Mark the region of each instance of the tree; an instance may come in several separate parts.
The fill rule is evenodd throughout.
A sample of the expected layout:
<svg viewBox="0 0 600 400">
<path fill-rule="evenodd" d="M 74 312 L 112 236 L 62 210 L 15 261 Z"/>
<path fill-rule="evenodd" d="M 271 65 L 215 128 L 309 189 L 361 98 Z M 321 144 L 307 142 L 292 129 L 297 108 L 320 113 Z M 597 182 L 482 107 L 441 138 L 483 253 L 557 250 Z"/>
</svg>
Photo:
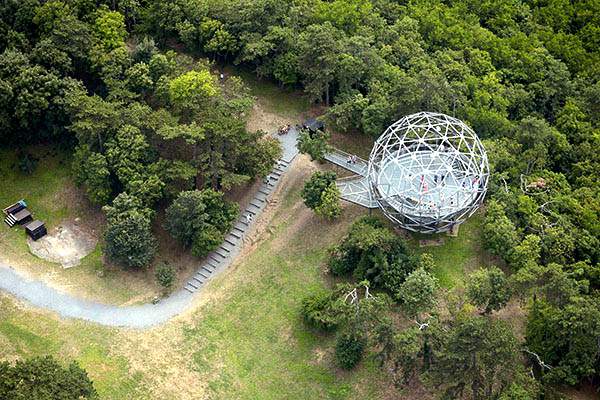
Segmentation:
<svg viewBox="0 0 600 400">
<path fill-rule="evenodd" d="M 337 364 L 342 368 L 348 370 L 353 368 L 361 361 L 366 345 L 366 339 L 355 331 L 354 330 L 350 330 L 339 335 L 336 340 L 335 351 L 335 356 Z"/>
<path fill-rule="evenodd" d="M 101 205 L 107 204 L 110 199 L 112 192 L 110 177 L 110 172 L 108 168 L 108 163 L 105 157 L 101 154 L 90 151 L 90 147 L 86 145 L 79 145 L 76 150 L 73 161 L 73 170 L 77 184 L 84 186 L 88 197 L 93 203 Z"/>
<path fill-rule="evenodd" d="M 439 341 L 434 350 L 434 363 L 429 371 L 432 381 L 443 390 L 443 398 L 455 399 L 467 397 L 474 399 L 487 399 L 494 398 L 508 385 L 512 382 L 515 374 L 514 365 L 518 364 L 517 347 L 517 341 L 508 325 L 502 321 L 497 321 L 481 316 L 467 316 L 458 318 L 449 329 L 448 333 L 439 332 L 444 338 L 438 338 Z"/>
<path fill-rule="evenodd" d="M 106 8 L 101 8 L 98 12 L 98 16 L 95 21 L 94 26 L 94 33 L 100 46 L 105 54 L 117 48 L 124 46 L 124 40 L 127 34 L 123 15 L 117 11 L 111 11 Z"/>
<path fill-rule="evenodd" d="M 410 273 L 394 294 L 394 297 L 401 302 L 403 308 L 409 317 L 416 318 L 421 313 L 432 309 L 436 303 L 435 295 L 438 288 L 438 284 L 437 279 L 422 268 L 418 268 Z"/>
<path fill-rule="evenodd" d="M 176 274 L 175 270 L 172 265 L 166 262 L 161 262 L 155 270 L 155 278 L 158 283 L 163 289 L 165 293 L 169 291 L 173 285 L 176 279 Z"/>
<path fill-rule="evenodd" d="M 519 240 L 518 234 L 515 225 L 506 215 L 500 203 L 492 200 L 487 207 L 483 230 L 483 237 L 487 248 L 493 253 L 501 257 L 506 261 L 510 261 L 513 251 Z"/>
<path fill-rule="evenodd" d="M 321 194 L 321 200 L 319 205 L 315 209 L 315 213 L 320 216 L 331 220 L 338 218 L 342 211 L 340 203 L 340 192 L 335 184 L 330 184 Z"/>
<path fill-rule="evenodd" d="M 146 267 L 152 261 L 157 249 L 157 245 L 152 233 L 150 220 L 139 212 L 132 212 L 131 214 L 117 221 L 109 221 L 104 237 L 106 242 L 105 251 L 106 256 L 110 260 L 128 267 L 139 268 Z"/>
<path fill-rule="evenodd" d="M 112 205 L 103 207 L 108 223 L 104 236 L 106 244 L 105 253 L 108 259 L 128 267 L 139 268 L 147 266 L 153 258 L 157 249 L 156 241 L 151 230 L 151 219 L 154 211 L 144 207 L 140 199 L 125 192 L 121 192 L 113 201 Z"/>
<path fill-rule="evenodd" d="M 600 338 L 600 306 L 598 299 L 578 296 L 571 298 L 567 304 L 560 307 L 552 305 L 545 301 L 534 301 L 528 319 L 526 329 L 526 343 L 530 351 L 538 354 L 545 364 L 549 365 L 553 368 L 546 372 L 544 377 L 548 382 L 563 383 L 573 385 L 585 378 L 590 378 L 598 373 L 598 359 L 600 352 L 598 345 Z"/>
<path fill-rule="evenodd" d="M 321 24 L 310 25 L 300 34 L 298 42 L 299 50 L 298 64 L 304 76 L 303 83 L 312 100 L 322 100 L 325 95 L 325 104 L 329 106 L 330 100 L 331 88 L 335 78 L 335 72 L 339 58 L 341 39 L 342 33 L 329 22 Z"/>
<path fill-rule="evenodd" d="M 368 280 L 373 286 L 383 288 L 394 294 L 406 278 L 416 267 L 417 261 L 408 251 L 406 243 L 399 237 L 386 227 L 376 218 L 365 217 L 354 222 L 348 234 L 339 245 L 330 250 L 328 265 L 331 272 L 336 275 L 341 275 L 352 273 L 357 280 Z"/>
<path fill-rule="evenodd" d="M 239 212 L 237 205 L 226 202 L 223 198 L 223 194 L 210 189 L 181 192 L 166 211 L 166 223 L 165 227 L 170 234 L 185 247 L 191 247 L 195 255 L 201 257 L 207 254 L 221 243 L 225 233 L 231 229 L 232 224 Z"/>
<path fill-rule="evenodd" d="M 97 394 L 92 382 L 89 378 L 86 371 L 79 367 L 77 363 L 73 362 L 66 368 L 57 363 L 51 356 L 47 356 L 18 361 L 13 365 L 5 361 L 0 362 L 0 398 L 7 400 L 15 400 L 28 398 L 43 400 L 66 399 L 98 399 Z"/>
<path fill-rule="evenodd" d="M 330 134 L 320 130 L 314 133 L 304 130 L 299 133 L 297 146 L 301 153 L 309 154 L 313 161 L 323 161 L 326 154 L 331 151 L 331 146 L 327 143 L 330 139 Z"/>
<path fill-rule="evenodd" d="M 489 314 L 493 311 L 498 310 L 505 306 L 509 300 L 511 295 L 509 284 L 503 271 L 493 266 L 488 268 L 482 268 L 470 274 L 467 283 L 466 293 L 469 300 L 475 305 L 483 309 L 483 314 Z"/>
<path fill-rule="evenodd" d="M 197 110 L 206 104 L 208 99 L 218 94 L 218 90 L 210 71 L 203 69 L 199 71 L 193 70 L 172 79 L 169 84 L 169 90 L 170 98 L 174 105 L 181 110 L 182 115 L 188 112 Z"/>
<path fill-rule="evenodd" d="M 303 199 L 306 206 L 314 210 L 322 204 L 323 199 L 322 197 L 324 192 L 331 186 L 335 186 L 335 181 L 337 176 L 334 172 L 326 171 L 327 172 L 316 171 L 305 184 L 301 193 Z"/>
</svg>

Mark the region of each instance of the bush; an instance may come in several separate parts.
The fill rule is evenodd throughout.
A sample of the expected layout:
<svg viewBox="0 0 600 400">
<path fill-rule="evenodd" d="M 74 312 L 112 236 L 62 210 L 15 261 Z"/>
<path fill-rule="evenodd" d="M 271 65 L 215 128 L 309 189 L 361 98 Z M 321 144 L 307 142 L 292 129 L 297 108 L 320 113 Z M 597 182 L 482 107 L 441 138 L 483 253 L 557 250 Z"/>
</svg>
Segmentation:
<svg viewBox="0 0 600 400">
<path fill-rule="evenodd" d="M 331 250 L 328 265 L 331 272 L 335 275 L 342 275 L 352 272 L 354 277 L 359 280 L 367 280 L 374 285 L 393 292 L 405 280 L 406 276 L 416 268 L 416 259 L 408 253 L 407 246 L 403 240 L 386 227 L 376 218 L 367 217 L 359 219 L 352 225 L 348 234 L 343 240 L 341 244 Z"/>
<path fill-rule="evenodd" d="M 356 333 L 357 332 L 347 331 L 337 337 L 335 349 L 335 356 L 337 364 L 342 368 L 348 370 L 353 368 L 361 361 L 366 345 L 366 339 L 362 336 Z"/>
<path fill-rule="evenodd" d="M 306 206 L 311 209 L 315 210 L 323 203 L 323 194 L 331 185 L 335 186 L 335 182 L 337 175 L 333 172 L 326 172 L 316 171 L 305 184 L 301 193 L 301 197 L 302 197 Z"/>
<path fill-rule="evenodd" d="M 147 266 L 153 258 L 156 252 L 157 247 L 156 242 L 152 234 L 150 220 L 138 212 L 116 221 L 110 222 L 105 233 L 105 243 L 106 241 L 105 253 L 109 260 L 116 262 L 129 267 L 139 268 Z"/>
<path fill-rule="evenodd" d="M 328 219 L 332 220 L 340 216 L 342 211 L 340 203 L 340 191 L 334 183 L 328 186 L 321 194 L 321 201 L 319 205 L 315 208 L 315 213 L 320 216 Z"/>
<path fill-rule="evenodd" d="M 97 399 L 97 394 L 92 382 L 89 378 L 86 371 L 81 368 L 74 362 L 67 367 L 63 367 L 50 356 L 35 358 L 22 361 L 18 361 L 12 366 L 7 362 L 0 362 L 0 398 L 5 400 L 30 399 Z"/>
<path fill-rule="evenodd" d="M 156 268 L 155 273 L 155 278 L 159 285 L 163 288 L 165 292 L 169 291 L 174 283 L 176 278 L 176 273 L 174 269 L 171 265 L 166 262 L 163 262 Z"/>
<path fill-rule="evenodd" d="M 328 331 L 335 329 L 339 322 L 339 317 L 338 308 L 336 304 L 337 297 L 334 291 L 321 291 L 302 299 L 301 313 L 304 320 L 308 325 L 319 330 Z"/>
<path fill-rule="evenodd" d="M 201 258 L 207 256 L 211 251 L 219 246 L 223 242 L 225 235 L 221 232 L 214 225 L 206 224 L 202 230 L 198 232 L 194 239 L 191 250 L 193 255 Z"/>
<path fill-rule="evenodd" d="M 325 154 L 331 150 L 331 147 L 328 143 L 330 136 L 327 132 L 319 131 L 311 134 L 308 130 L 303 130 L 298 137 L 298 148 L 301 153 L 308 154 L 312 160 L 321 161 L 324 159 Z"/>
<path fill-rule="evenodd" d="M 401 302 L 404 309 L 409 317 L 416 317 L 422 312 L 429 310 L 435 305 L 436 301 L 435 294 L 438 288 L 437 279 L 422 268 L 419 268 L 412 272 L 394 293 L 394 297 Z"/>
<path fill-rule="evenodd" d="M 486 269 L 480 269 L 470 274 L 468 278 L 466 291 L 467 297 L 473 304 L 483 309 L 483 313 L 487 314 L 504 307 L 510 299 L 511 293 L 508 281 L 503 271 L 493 266 Z"/>
<path fill-rule="evenodd" d="M 225 233 L 231 229 L 233 221 L 237 218 L 239 211 L 236 204 L 226 202 L 223 198 L 223 194 L 210 189 L 181 192 L 177 198 L 166 210 L 167 221 L 165 227 L 170 234 L 185 247 L 191 247 L 194 255 L 202 257 L 218 246 L 223 239 Z"/>
</svg>

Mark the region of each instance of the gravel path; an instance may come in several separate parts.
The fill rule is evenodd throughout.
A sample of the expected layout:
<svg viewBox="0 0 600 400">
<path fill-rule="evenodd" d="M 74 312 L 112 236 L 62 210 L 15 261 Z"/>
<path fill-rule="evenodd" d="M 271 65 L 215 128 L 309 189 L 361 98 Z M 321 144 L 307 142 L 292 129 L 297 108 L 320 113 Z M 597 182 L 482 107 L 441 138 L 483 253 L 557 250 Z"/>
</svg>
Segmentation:
<svg viewBox="0 0 600 400">
<path fill-rule="evenodd" d="M 129 306 L 114 306 L 86 300 L 75 297 L 49 286 L 44 282 L 36 280 L 30 280 L 20 274 L 10 266 L 0 263 L 0 290 L 7 292 L 38 307 L 53 311 L 64 317 L 83 319 L 104 325 L 142 329 L 151 327 L 162 323 L 179 314 L 191 305 L 193 299 L 200 291 L 191 292 L 183 287 L 158 303 Z M 296 146 L 297 131 L 293 128 L 288 134 L 281 136 L 276 135 L 282 144 L 283 152 L 282 159 L 289 163 L 293 160 L 298 153 Z M 238 245 L 232 248 L 228 255 L 222 260 L 215 274 L 227 268 L 233 261 L 244 243 L 240 240 Z M 258 218 L 253 218 L 247 225 L 252 225 Z M 255 213 L 262 212 L 262 208 Z"/>
</svg>

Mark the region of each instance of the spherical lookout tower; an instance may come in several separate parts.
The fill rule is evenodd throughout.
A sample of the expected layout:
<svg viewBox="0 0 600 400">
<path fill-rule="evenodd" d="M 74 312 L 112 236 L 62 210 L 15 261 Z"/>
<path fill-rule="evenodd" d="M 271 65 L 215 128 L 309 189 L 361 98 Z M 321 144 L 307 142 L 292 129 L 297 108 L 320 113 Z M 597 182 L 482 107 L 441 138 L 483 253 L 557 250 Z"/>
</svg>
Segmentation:
<svg viewBox="0 0 600 400">
<path fill-rule="evenodd" d="M 460 120 L 443 114 L 427 112 L 421 112 L 404 117 L 392 125 L 377 139 L 370 156 L 368 166 L 368 179 L 371 195 L 388 218 L 405 229 L 426 233 L 433 233 L 449 231 L 467 219 L 481 204 L 485 196 L 489 175 L 489 167 L 486 153 L 476 133 Z"/>
</svg>

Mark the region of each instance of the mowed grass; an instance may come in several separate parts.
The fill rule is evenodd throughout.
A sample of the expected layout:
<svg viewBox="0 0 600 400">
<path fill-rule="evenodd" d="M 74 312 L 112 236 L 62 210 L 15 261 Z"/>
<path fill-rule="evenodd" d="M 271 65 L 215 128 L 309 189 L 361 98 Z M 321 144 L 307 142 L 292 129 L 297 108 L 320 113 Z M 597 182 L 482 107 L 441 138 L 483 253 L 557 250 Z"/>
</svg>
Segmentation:
<svg viewBox="0 0 600 400">
<path fill-rule="evenodd" d="M 323 267 L 328 247 L 339 240 L 353 220 L 364 211 L 352 207 L 347 209 L 342 220 L 332 223 L 323 222 L 301 205 L 298 180 L 281 200 L 278 211 L 258 239 L 233 267 L 212 281 L 200 295 L 209 300 L 182 321 L 170 321 L 157 332 L 135 334 L 126 353 L 119 344 L 119 332 L 128 335 L 125 330 L 111 329 L 79 321 L 61 321 L 47 313 L 18 308 L 10 297 L 0 297 L 0 358 L 9 359 L 47 354 L 52 354 L 62 360 L 75 359 L 89 372 L 101 396 L 106 399 L 191 398 L 189 394 L 178 397 L 170 387 L 157 385 L 155 381 L 174 379 L 180 374 L 196 374 L 196 383 L 204 388 L 193 398 L 224 399 L 377 399 L 383 397 L 382 372 L 369 356 L 355 371 L 346 372 L 337 368 L 333 358 L 334 334 L 325 335 L 310 331 L 301 320 L 299 312 L 302 298 L 327 284 L 327 276 Z M 140 351 L 144 360 L 144 352 L 152 352 L 147 358 L 150 364 L 160 359 L 163 368 L 151 365 L 142 372 L 131 366 L 126 355 Z M 146 393 L 145 387 L 153 387 L 153 393 Z"/>
<path fill-rule="evenodd" d="M 16 151 L 0 150 L 0 178 L 1 182 L 0 199 L 0 207 L 4 208 L 21 199 L 25 199 L 29 208 L 34 214 L 34 218 L 42 220 L 49 226 L 56 224 L 69 214 L 66 202 L 62 195 L 62 190 L 70 181 L 67 165 L 70 163 L 69 158 L 63 153 L 50 148 L 39 147 L 32 149 L 32 154 L 39 158 L 38 166 L 30 176 L 19 171 Z M 10 229 L 3 223 L 0 232 L 0 248 L 5 254 L 9 246 L 20 252 L 27 251 L 26 237 L 24 230 L 15 228 Z"/>
<path fill-rule="evenodd" d="M 432 255 L 437 266 L 433 272 L 442 287 L 449 289 L 463 284 L 466 276 L 475 269 L 489 265 L 491 262 L 491 256 L 483 249 L 481 241 L 481 229 L 483 221 L 483 216 L 480 211 L 460 226 L 458 237 L 452 237 L 445 234 L 433 235 L 425 235 L 413 234 L 410 243 L 415 252 L 420 253 L 428 253 Z M 433 246 L 419 247 L 419 239 L 425 239 L 432 240 L 440 238 L 444 243 L 440 246 Z"/>
<path fill-rule="evenodd" d="M 298 185 L 294 185 L 280 202 L 281 206 L 266 234 L 266 238 L 235 267 L 235 271 L 217 280 L 215 284 L 223 284 L 221 298 L 206 305 L 196 315 L 196 320 L 184 328 L 186 346 L 193 355 L 194 367 L 208 383 L 209 398 L 220 399 L 372 399 L 381 398 L 381 373 L 369 357 L 353 372 L 343 372 L 336 367 L 333 357 L 335 334 L 320 334 L 309 330 L 300 317 L 300 306 L 303 298 L 326 285 L 327 277 L 324 267 L 328 247 L 338 242 L 350 224 L 363 210 L 352 207 L 346 210 L 343 220 L 335 223 L 324 222 L 303 206 L 299 197 Z"/>
<path fill-rule="evenodd" d="M 37 166 L 32 174 L 25 174 L 18 169 L 18 158 L 15 151 L 0 150 L 0 181 L 2 185 L 0 192 L 0 206 L 3 208 L 21 199 L 25 200 L 35 219 L 44 221 L 49 232 L 64 221 L 80 218 L 83 224 L 92 229 L 100 236 L 104 226 L 95 224 L 100 211 L 94 208 L 85 201 L 79 189 L 75 187 L 70 173 L 71 159 L 69 152 L 48 146 L 34 146 L 27 151 L 38 159 Z M 63 269 L 60 265 L 49 262 L 30 254 L 24 229 L 17 227 L 10 228 L 3 222 L 0 227 L 0 259 L 12 266 L 36 276 L 50 273 L 54 281 L 60 286 L 67 286 L 78 295 L 105 302 L 120 304 L 140 296 L 150 298 L 155 294 L 152 287 L 144 283 L 143 273 L 122 270 L 118 268 L 105 268 L 101 248 L 101 239 L 93 252 L 83 258 L 80 265 L 69 269 Z M 125 275 L 132 279 L 128 280 Z"/>
<path fill-rule="evenodd" d="M 102 399 L 134 399 L 149 398 L 147 391 L 141 384 L 141 374 L 130 372 L 127 358 L 113 354 L 109 350 L 115 340 L 116 330 L 104 328 L 81 321 L 62 321 L 44 312 L 37 312 L 17 307 L 12 299 L 7 296 L 0 295 L 0 360 L 10 360 L 39 356 L 52 355 L 60 362 L 65 364 L 74 360 L 87 371 Z"/>
<path fill-rule="evenodd" d="M 250 90 L 251 94 L 257 98 L 266 109 L 275 114 L 293 119 L 297 119 L 300 114 L 305 112 L 310 108 L 310 104 L 306 96 L 299 91 L 284 87 L 280 87 L 273 82 L 266 79 L 258 79 L 254 73 L 243 68 L 231 66 L 227 66 L 224 70 L 229 74 L 241 77 Z"/>
</svg>

